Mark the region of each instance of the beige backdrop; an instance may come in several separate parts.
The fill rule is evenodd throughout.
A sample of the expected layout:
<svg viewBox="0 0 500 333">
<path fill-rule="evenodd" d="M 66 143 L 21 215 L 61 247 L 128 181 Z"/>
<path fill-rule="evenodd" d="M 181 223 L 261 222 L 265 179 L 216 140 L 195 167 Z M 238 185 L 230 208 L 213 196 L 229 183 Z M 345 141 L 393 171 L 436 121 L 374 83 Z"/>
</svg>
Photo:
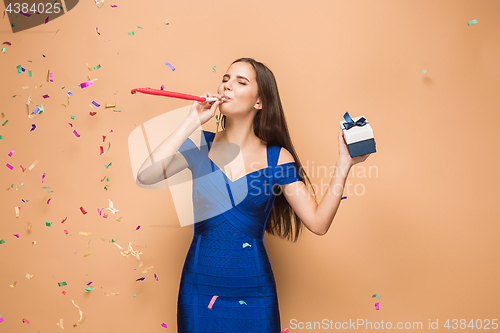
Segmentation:
<svg viewBox="0 0 500 333">
<path fill-rule="evenodd" d="M 207 90 L 214 93 L 229 64 L 239 57 L 252 57 L 268 65 L 276 76 L 290 132 L 298 154 L 318 192 L 319 203 L 330 181 L 330 173 L 338 155 L 338 123 L 347 110 L 352 117 L 364 115 L 373 127 L 378 150 L 365 163 L 355 166 L 349 175 L 344 199 L 328 233 L 320 238 L 306 229 L 296 244 L 266 234 L 264 238 L 277 283 L 282 327 L 299 331 L 298 322 L 347 322 L 366 321 L 410 327 L 419 321 L 427 332 L 429 321 L 438 323 L 440 332 L 454 329 L 472 333 L 471 323 L 494 329 L 499 320 L 499 227 L 498 223 L 499 113 L 500 1 L 402 1 L 396 0 L 350 1 L 106 1 L 99 9 L 92 0 L 80 2 L 75 9 L 49 23 L 13 34 L 6 15 L 0 22 L 1 40 L 12 42 L 0 56 L 1 194 L 0 254 L 2 258 L 0 281 L 0 332 L 58 332 L 61 318 L 65 329 L 72 329 L 80 318 L 78 306 L 86 317 L 78 332 L 176 332 L 176 304 L 181 271 L 193 234 L 193 224 L 181 228 L 169 189 L 143 189 L 135 184 L 127 141 L 131 132 L 143 123 L 170 110 L 180 109 L 192 102 L 130 93 L 133 88 L 148 87 L 201 95 Z M 44 112 L 30 120 L 25 105 L 31 94 L 30 113 L 43 103 Z M 131 242 L 133 250 L 141 251 L 140 260 L 120 254 Z M 118 211 L 103 218 L 110 199 Z M 215 132 L 215 118 L 202 127 Z M 81 89 L 77 85 L 93 79 L 93 86 Z M 47 82 L 47 72 L 53 73 L 53 82 Z M 116 107 L 105 109 L 105 103 L 116 103 Z M 17 74 L 18 64 L 27 70 Z M 36 167 L 22 171 L 37 160 Z M 478 24 L 466 25 L 475 18 Z"/>
</svg>

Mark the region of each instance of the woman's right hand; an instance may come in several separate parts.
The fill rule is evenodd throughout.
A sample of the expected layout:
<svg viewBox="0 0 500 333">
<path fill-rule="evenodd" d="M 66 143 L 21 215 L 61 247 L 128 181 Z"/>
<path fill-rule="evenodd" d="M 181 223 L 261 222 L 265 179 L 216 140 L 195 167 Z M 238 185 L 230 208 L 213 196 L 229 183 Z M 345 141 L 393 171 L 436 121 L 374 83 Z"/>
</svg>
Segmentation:
<svg viewBox="0 0 500 333">
<path fill-rule="evenodd" d="M 204 96 L 200 97 L 216 97 L 220 100 L 213 102 L 214 101 L 208 102 L 202 102 L 194 101 L 193 105 L 192 105 L 188 115 L 188 118 L 196 124 L 200 125 L 200 126 L 204 124 L 212 118 L 215 114 L 217 108 L 221 102 L 222 95 L 216 94 L 211 94 L 210 92 L 206 92 Z"/>
</svg>

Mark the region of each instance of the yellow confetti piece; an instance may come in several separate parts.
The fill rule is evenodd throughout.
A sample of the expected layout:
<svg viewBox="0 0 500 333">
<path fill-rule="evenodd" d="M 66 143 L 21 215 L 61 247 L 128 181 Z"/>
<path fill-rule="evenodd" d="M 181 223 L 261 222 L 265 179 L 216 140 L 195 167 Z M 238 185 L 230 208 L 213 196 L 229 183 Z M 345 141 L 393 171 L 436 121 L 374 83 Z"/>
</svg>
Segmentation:
<svg viewBox="0 0 500 333">
<path fill-rule="evenodd" d="M 18 186 L 16 186 L 16 191 L 20 190 L 23 186 L 24 188 L 24 182 L 22 183 Z"/>
<path fill-rule="evenodd" d="M 38 86 L 35 86 L 35 89 L 37 89 L 41 88 L 43 84 L 42 84 Z"/>
<path fill-rule="evenodd" d="M 33 240 L 32 245 L 36 245 L 36 241 L 34 241 Z"/>
<path fill-rule="evenodd" d="M 31 223 L 29 223 L 28 226 L 29 229 L 33 228 L 32 227 Z"/>
<path fill-rule="evenodd" d="M 129 242 L 129 249 L 121 252 L 122 255 L 125 256 L 132 256 L 136 257 L 137 260 L 141 260 L 140 259 L 139 255 L 143 253 L 142 252 L 138 250 L 133 250 L 132 246 L 132 242 Z"/>
<path fill-rule="evenodd" d="M 107 108 L 116 107 L 116 103 L 106 103 L 105 108 Z"/>
<path fill-rule="evenodd" d="M 88 313 L 82 318 L 83 313 L 79 307 L 75 304 L 73 300 L 72 299 L 73 304 L 79 309 L 80 317 L 80 318 L 77 322 L 77 324 L 74 324 L 73 327 L 76 327 L 78 323 L 79 324 L 83 324 L 83 323 L 85 319 L 88 314 Z"/>
<path fill-rule="evenodd" d="M 123 217 L 121 216 L 115 221 L 120 222 L 121 222 L 121 221 Z"/>
<path fill-rule="evenodd" d="M 16 214 L 16 218 L 19 218 L 19 208 L 21 207 L 15 207 Z"/>
<path fill-rule="evenodd" d="M 79 232 L 79 234 L 83 235 L 92 236 L 92 232 Z"/>
<path fill-rule="evenodd" d="M 114 209 L 113 204 L 113 202 L 109 199 L 108 198 L 109 204 L 109 208 L 107 208 L 107 212 L 108 211 L 114 214 L 118 211 L 120 210 Z"/>
<path fill-rule="evenodd" d="M 26 87 L 22 87 L 22 89 L 28 89 L 30 87 L 28 86 L 24 86 Z"/>
<path fill-rule="evenodd" d="M 153 268 L 153 266 L 149 266 L 151 267 L 147 267 L 144 271 L 141 271 L 141 273 L 147 273 L 148 270 L 152 268 Z"/>
<path fill-rule="evenodd" d="M 30 275 L 28 272 L 26 276 L 30 281 L 33 277 L 33 275 Z"/>
<path fill-rule="evenodd" d="M 63 329 L 64 329 L 63 324 L 63 318 L 62 320 L 61 318 L 59 323 L 55 323 L 62 328 Z"/>
<path fill-rule="evenodd" d="M 16 285 L 17 281 L 14 282 L 14 283 L 9 286 L 12 288 L 14 288 Z"/>
<path fill-rule="evenodd" d="M 120 293 L 118 292 L 116 293 L 105 293 L 106 296 L 116 296 Z"/>
<path fill-rule="evenodd" d="M 37 160 L 36 159 L 34 163 L 33 161 L 33 164 L 27 169 L 31 171 L 37 164 L 39 161 Z"/>
<path fill-rule="evenodd" d="M 89 252 L 85 254 L 84 257 L 86 257 L 92 254 L 92 252 Z"/>
</svg>

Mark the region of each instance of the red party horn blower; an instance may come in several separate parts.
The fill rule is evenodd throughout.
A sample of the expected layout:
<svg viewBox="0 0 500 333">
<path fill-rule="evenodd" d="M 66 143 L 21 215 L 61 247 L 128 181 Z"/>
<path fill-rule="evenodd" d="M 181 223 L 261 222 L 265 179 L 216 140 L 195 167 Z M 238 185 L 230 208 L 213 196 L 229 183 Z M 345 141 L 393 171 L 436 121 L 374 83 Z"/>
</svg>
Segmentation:
<svg viewBox="0 0 500 333">
<path fill-rule="evenodd" d="M 168 91 L 148 88 L 138 88 L 131 90 L 132 95 L 138 92 L 149 94 L 163 96 L 176 98 L 188 100 L 192 100 L 201 102 L 212 101 L 216 101 L 219 99 L 215 97 L 202 97 L 186 94 Z M 223 101 L 226 98 L 222 98 Z"/>
</svg>

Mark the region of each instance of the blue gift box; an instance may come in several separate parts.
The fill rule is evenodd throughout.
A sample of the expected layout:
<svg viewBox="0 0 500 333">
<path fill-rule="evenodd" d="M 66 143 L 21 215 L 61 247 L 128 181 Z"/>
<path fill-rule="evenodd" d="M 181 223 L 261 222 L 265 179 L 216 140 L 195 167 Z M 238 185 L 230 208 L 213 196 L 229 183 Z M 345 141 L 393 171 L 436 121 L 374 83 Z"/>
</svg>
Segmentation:
<svg viewBox="0 0 500 333">
<path fill-rule="evenodd" d="M 376 152 L 373 130 L 370 125 L 363 116 L 353 118 L 352 120 L 347 111 L 344 115 L 344 121 L 340 121 L 340 126 L 343 131 L 343 136 L 349 151 L 350 156 L 354 158 L 355 157 Z"/>
</svg>

